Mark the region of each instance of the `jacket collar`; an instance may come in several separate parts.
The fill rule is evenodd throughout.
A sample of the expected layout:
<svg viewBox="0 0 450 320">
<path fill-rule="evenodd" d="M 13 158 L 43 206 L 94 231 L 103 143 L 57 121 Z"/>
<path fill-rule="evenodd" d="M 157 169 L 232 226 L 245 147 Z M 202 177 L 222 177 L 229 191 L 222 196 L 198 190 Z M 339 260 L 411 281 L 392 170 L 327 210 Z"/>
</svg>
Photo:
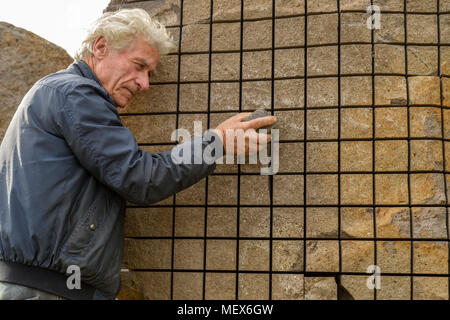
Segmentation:
<svg viewBox="0 0 450 320">
<path fill-rule="evenodd" d="M 103 88 L 108 98 L 113 105 L 115 105 L 115 102 L 106 90 L 102 85 L 100 81 L 95 74 L 88 64 L 85 61 L 81 60 L 80 61 L 76 61 L 69 66 L 68 70 L 88 79 L 95 81 L 100 86 Z"/>
</svg>

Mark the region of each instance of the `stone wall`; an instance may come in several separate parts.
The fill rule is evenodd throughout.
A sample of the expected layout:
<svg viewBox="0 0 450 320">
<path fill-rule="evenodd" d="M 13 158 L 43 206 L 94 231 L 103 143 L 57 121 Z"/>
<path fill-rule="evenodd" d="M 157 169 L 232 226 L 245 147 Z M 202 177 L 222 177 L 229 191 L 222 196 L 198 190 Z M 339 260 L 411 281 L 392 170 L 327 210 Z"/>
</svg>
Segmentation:
<svg viewBox="0 0 450 320">
<path fill-rule="evenodd" d="M 250 165 L 219 165 L 214 174 L 188 189 L 155 205 L 146 207 L 129 204 L 126 221 L 126 246 L 121 299 L 341 299 L 347 296 L 339 283 L 356 299 L 449 299 L 449 231 L 448 208 L 450 193 L 450 1 L 373 0 L 381 9 L 381 29 L 367 29 L 369 0 L 314 1 L 298 0 L 209 0 L 171 0 L 135 1 L 113 0 L 107 10 L 129 7 L 142 7 L 167 25 L 180 46 L 175 53 L 162 58 L 158 72 L 151 81 L 150 91 L 136 98 L 121 115 L 123 122 L 132 130 L 143 149 L 152 152 L 171 150 L 170 134 L 176 127 L 192 130 L 193 120 L 200 120 L 206 129 L 237 113 L 264 107 L 278 117 L 280 130 L 280 172 L 272 178 L 259 175 L 259 167 Z M 380 290 L 370 290 L 366 285 L 369 265 L 379 265 L 382 274 Z"/>
<path fill-rule="evenodd" d="M 47 75 L 66 68 L 72 63 L 73 59 L 69 56 L 65 50 L 30 32 L 12 25 L 4 22 L 0 22 L 0 115 L 0 141 L 2 140 L 13 115 L 21 101 L 23 97 L 36 81 Z"/>
</svg>

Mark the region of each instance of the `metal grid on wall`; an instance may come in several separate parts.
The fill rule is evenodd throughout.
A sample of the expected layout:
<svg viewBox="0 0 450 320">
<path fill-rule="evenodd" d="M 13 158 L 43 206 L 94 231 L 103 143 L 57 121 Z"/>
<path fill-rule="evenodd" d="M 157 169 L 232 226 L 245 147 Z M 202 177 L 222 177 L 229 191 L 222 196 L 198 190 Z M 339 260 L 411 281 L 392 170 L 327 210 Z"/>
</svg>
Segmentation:
<svg viewBox="0 0 450 320">
<path fill-rule="evenodd" d="M 323 10 L 306 0 L 303 13 L 278 14 L 277 5 L 282 1 L 270 0 L 271 13 L 255 17 L 246 17 L 246 7 L 251 1 L 240 0 L 240 18 L 216 20 L 214 10 L 219 0 L 195 1 L 209 10 L 209 19 L 201 25 L 209 29 L 208 51 L 183 51 L 184 22 L 182 13 L 179 26 L 169 30 L 179 30 L 179 52 L 171 55 L 178 65 L 176 81 L 153 81 L 151 86 L 176 85 L 176 111 L 123 113 L 122 119 L 144 116 L 175 115 L 176 129 L 181 127 L 180 117 L 184 115 L 206 115 L 206 127 L 217 125 L 211 117 L 255 110 L 244 106 L 244 93 L 249 83 L 270 85 L 270 104 L 265 108 L 281 118 L 280 144 L 285 147 L 298 146 L 302 151 L 299 158 L 289 160 L 301 164 L 301 169 L 282 171 L 271 177 L 260 176 L 259 171 L 242 165 L 227 169 L 221 168 L 194 188 L 195 192 L 187 193 L 187 197 L 197 196 L 196 192 L 204 193 L 199 202 L 191 205 L 188 200 L 179 201 L 179 195 L 150 207 L 141 207 L 130 204 L 129 209 L 162 208 L 171 209 L 171 217 L 167 221 L 171 235 L 128 235 L 128 242 L 165 241 L 162 249 L 152 252 L 153 244 L 149 246 L 148 255 L 170 255 L 160 258 L 168 263 L 128 263 L 127 267 L 135 274 L 164 274 L 167 278 L 151 281 L 153 288 L 165 285 L 163 298 L 176 299 L 261 299 L 307 298 L 348 299 L 347 291 L 357 299 L 414 299 L 419 286 L 423 292 L 432 283 L 445 289 L 447 300 L 450 294 L 449 273 L 449 208 L 448 182 L 449 166 L 446 162 L 450 139 L 446 138 L 448 104 L 444 105 L 444 83 L 449 75 L 442 75 L 442 50 L 449 47 L 449 43 L 442 43 L 442 21 L 448 21 L 449 11 L 440 12 L 442 1 L 436 1 L 436 10 L 408 12 L 409 0 L 395 1 L 402 9 L 383 10 L 380 14 L 404 20 L 398 33 L 403 33 L 403 42 L 391 34 L 386 43 L 377 36 L 377 30 L 370 30 L 370 40 L 347 41 L 343 39 L 342 20 L 346 14 L 364 15 L 364 22 L 370 15 L 363 9 L 343 9 L 342 5 L 349 1 L 324 1 Z M 433 48 L 437 50 L 437 73 L 432 75 L 438 80 L 439 104 L 411 102 L 411 75 L 408 67 L 409 47 Z M 440 133 L 434 136 L 420 137 L 411 134 L 412 108 L 433 108 L 440 112 Z M 376 49 L 384 43 L 400 48 L 404 55 L 402 72 L 376 72 Z M 369 112 L 371 137 L 344 136 L 342 123 L 346 112 L 364 110 Z M 344 50 L 350 46 L 370 46 L 370 71 L 342 72 Z M 392 262 L 387 273 L 381 267 L 381 282 L 400 288 L 400 292 L 393 291 L 388 296 L 364 287 L 369 276 L 365 269 L 370 265 L 390 265 L 382 248 L 391 246 Z M 238 109 L 217 110 L 212 108 L 212 86 L 220 83 L 238 85 Z M 180 109 L 182 85 L 207 85 L 207 104 L 204 110 L 186 111 Z M 412 165 L 417 152 L 415 141 L 439 144 L 442 168 L 418 168 Z M 297 26 L 304 31 L 303 45 L 277 45 L 277 23 L 301 17 L 304 24 Z M 406 147 L 406 168 L 382 169 L 377 165 L 378 145 Z M 399 112 L 406 116 L 406 136 L 379 136 L 378 110 L 389 112 L 387 118 Z M 239 24 L 239 49 L 214 50 L 214 28 L 220 24 Z M 408 231 L 401 236 L 392 236 L 380 230 L 380 219 L 386 218 L 379 211 L 402 207 Z M 347 79 L 369 78 L 370 102 L 344 104 L 343 89 Z M 435 17 L 437 42 L 409 41 L 409 33 L 414 26 L 407 21 L 419 17 Z M 304 101 L 297 106 L 277 107 L 277 85 L 283 81 L 298 80 Z M 429 215 L 445 224 L 439 236 L 415 233 L 416 210 L 430 208 L 442 216 Z M 219 79 L 213 75 L 213 61 L 218 54 L 234 54 L 239 56 L 238 75 L 233 79 Z M 343 154 L 353 142 L 367 145 L 369 169 L 343 169 Z M 269 47 L 247 48 L 245 31 L 250 24 L 265 21 L 270 25 L 271 43 Z M 183 75 L 183 56 L 207 56 L 207 80 L 184 80 Z M 344 215 L 348 208 L 365 209 L 366 235 L 349 235 L 344 232 Z M 389 90 L 389 82 L 383 87 L 378 86 L 377 80 L 394 78 L 405 85 L 406 99 L 395 100 L 388 104 L 379 102 L 376 89 Z M 311 72 L 314 48 L 336 50 L 336 72 Z M 336 103 L 316 105 L 309 98 L 312 86 L 324 80 L 324 84 L 337 82 L 337 96 Z M 267 54 L 271 70 L 264 76 L 244 76 L 244 62 L 254 53 Z M 443 192 L 432 204 L 414 200 L 417 185 L 432 181 L 441 184 Z M 289 51 L 303 63 L 302 74 L 281 75 L 277 64 L 282 53 Z M 233 234 L 211 233 L 209 222 L 219 217 L 218 209 L 225 209 L 234 219 Z M 317 39 L 311 44 L 310 38 L 316 36 L 310 31 L 318 24 L 331 22 L 337 20 L 337 41 Z M 385 183 L 390 188 L 404 188 L 404 201 L 389 202 L 380 191 Z M 322 209 L 336 224 L 336 230 L 315 233 L 313 228 L 322 228 L 328 219 L 316 220 L 313 216 Z M 313 161 L 327 161 L 328 152 L 333 152 L 337 159 L 330 168 L 314 169 Z M 189 217 L 192 229 L 178 232 L 187 219 L 177 212 L 181 208 L 200 212 Z M 360 201 L 355 193 L 348 200 L 348 183 L 359 184 L 364 200 Z M 301 134 L 283 135 L 283 125 L 298 124 Z M 172 144 L 139 141 L 141 146 L 149 148 Z M 294 220 L 299 232 L 282 232 Z M 348 247 L 365 252 L 362 256 L 347 254 Z M 315 286 L 327 288 L 321 297 L 313 294 Z M 180 0 L 181 13 L 194 1 Z M 336 134 L 317 135 L 316 131 L 326 131 L 333 126 Z M 355 257 L 367 259 L 363 270 Z M 322 188 L 326 194 L 324 200 L 317 194 Z M 285 296 L 286 290 L 296 291 L 292 297 Z M 435 249 L 439 258 L 426 254 Z M 248 224 L 260 223 L 251 231 Z M 290 193 L 291 197 L 284 201 L 283 194 Z M 255 188 L 253 193 L 245 194 L 248 188 Z M 221 197 L 234 201 L 215 201 Z M 221 215 L 222 222 L 229 221 Z"/>
</svg>

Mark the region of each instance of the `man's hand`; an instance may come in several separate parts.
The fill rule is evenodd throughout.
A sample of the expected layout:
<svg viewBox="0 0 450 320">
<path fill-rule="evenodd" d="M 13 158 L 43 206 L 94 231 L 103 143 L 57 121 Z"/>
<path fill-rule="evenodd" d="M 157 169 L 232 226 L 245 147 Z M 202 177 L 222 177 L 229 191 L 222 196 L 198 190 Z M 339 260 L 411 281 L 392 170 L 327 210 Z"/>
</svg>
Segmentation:
<svg viewBox="0 0 450 320">
<path fill-rule="evenodd" d="M 222 122 L 216 129 L 212 130 L 219 135 L 223 143 L 225 154 L 232 155 L 247 155 L 256 153 L 262 148 L 266 147 L 267 143 L 271 142 L 271 134 L 257 133 L 256 129 L 272 125 L 277 122 L 277 118 L 273 116 L 262 117 L 248 121 L 245 121 L 252 113 L 240 113 Z M 245 141 L 245 146 L 239 144 L 239 141 Z"/>
</svg>

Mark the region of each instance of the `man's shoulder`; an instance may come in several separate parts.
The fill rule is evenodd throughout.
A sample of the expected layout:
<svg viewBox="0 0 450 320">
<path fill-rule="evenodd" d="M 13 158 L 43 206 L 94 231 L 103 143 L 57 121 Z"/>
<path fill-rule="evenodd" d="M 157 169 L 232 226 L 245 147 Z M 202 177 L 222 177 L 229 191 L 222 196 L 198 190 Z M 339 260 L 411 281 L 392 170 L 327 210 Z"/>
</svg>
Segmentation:
<svg viewBox="0 0 450 320">
<path fill-rule="evenodd" d="M 98 83 L 90 79 L 76 73 L 75 73 L 69 69 L 65 69 L 49 75 L 39 80 L 36 85 L 54 89 L 64 95 L 67 95 L 75 91 L 77 91 L 83 88 L 83 90 L 98 90 L 102 88 Z"/>
</svg>

